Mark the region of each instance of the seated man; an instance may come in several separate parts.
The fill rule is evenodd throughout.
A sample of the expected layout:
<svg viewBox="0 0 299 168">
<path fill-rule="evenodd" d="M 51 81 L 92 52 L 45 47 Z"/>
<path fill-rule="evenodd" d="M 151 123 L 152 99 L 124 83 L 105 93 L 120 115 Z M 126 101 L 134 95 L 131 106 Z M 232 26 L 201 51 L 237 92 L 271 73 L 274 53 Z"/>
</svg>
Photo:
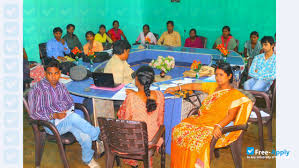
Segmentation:
<svg viewBox="0 0 299 168">
<path fill-rule="evenodd" d="M 114 78 L 114 82 L 117 83 L 127 84 L 132 82 L 133 80 L 131 75 L 134 71 L 130 68 L 130 66 L 127 62 L 128 57 L 131 46 L 126 40 L 119 40 L 113 43 L 113 54 L 114 54 L 111 59 L 110 59 L 106 65 L 105 70 L 104 68 L 104 73 L 112 73 Z"/>
<path fill-rule="evenodd" d="M 73 112 L 74 107 L 74 103 L 67 89 L 59 80 L 61 73 L 58 61 L 54 60 L 49 63 L 45 68 L 46 73 L 46 77 L 36 84 L 29 93 L 29 107 L 32 113 L 30 117 L 37 120 L 45 120 L 50 122 L 54 124 L 61 135 L 70 132 L 73 134 L 81 146 L 82 150 L 82 159 L 85 164 L 92 168 L 98 168 L 100 167 L 97 162 L 93 159 L 94 151 L 92 148 L 92 141 L 96 141 L 100 133 L 100 129 L 98 127 L 94 127 L 88 122 L 77 114 Z M 50 129 L 46 128 L 45 129 L 47 133 L 53 135 Z"/>
<path fill-rule="evenodd" d="M 270 36 L 266 36 L 262 38 L 261 42 L 263 46 L 263 51 L 265 52 L 256 56 L 255 56 L 252 62 L 249 72 L 249 76 L 253 78 L 247 80 L 244 84 L 244 89 L 246 90 L 267 91 L 270 87 L 273 81 L 276 77 L 276 55 L 273 53 L 274 41 L 273 37 Z"/>
<path fill-rule="evenodd" d="M 87 51 L 98 52 L 103 51 L 103 46 L 101 42 L 95 41 L 95 35 L 92 31 L 88 31 L 85 36 L 87 41 L 88 42 L 84 45 L 83 49 L 84 47 L 84 54 L 86 54 L 89 52 Z"/>
<path fill-rule="evenodd" d="M 65 40 L 61 38 L 62 34 L 62 29 L 59 27 L 57 27 L 53 29 L 54 38 L 48 41 L 46 45 L 47 55 L 48 57 L 57 59 L 58 55 L 59 56 L 63 57 L 65 55 L 63 54 L 68 54 L 70 53 L 70 49 L 68 47 L 67 42 L 65 42 Z"/>
<path fill-rule="evenodd" d="M 163 45 L 175 47 L 180 47 L 181 45 L 181 38 L 179 33 L 173 30 L 174 29 L 174 25 L 173 21 L 168 21 L 167 24 L 167 31 L 163 33 L 159 40 L 158 40 L 157 44 L 159 45 Z"/>
<path fill-rule="evenodd" d="M 68 24 L 67 27 L 67 34 L 63 36 L 63 39 L 67 42 L 68 46 L 70 49 L 71 50 L 76 47 L 82 51 L 83 47 L 82 49 L 82 45 L 78 38 L 74 33 L 75 27 L 73 24 Z"/>
</svg>

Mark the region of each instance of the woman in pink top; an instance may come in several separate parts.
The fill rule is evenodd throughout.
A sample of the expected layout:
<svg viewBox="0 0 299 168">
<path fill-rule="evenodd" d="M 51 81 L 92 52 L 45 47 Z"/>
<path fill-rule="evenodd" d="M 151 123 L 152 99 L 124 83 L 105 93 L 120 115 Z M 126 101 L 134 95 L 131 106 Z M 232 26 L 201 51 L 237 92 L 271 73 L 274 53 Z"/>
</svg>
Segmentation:
<svg viewBox="0 0 299 168">
<path fill-rule="evenodd" d="M 119 110 L 117 114 L 118 118 L 126 120 L 142 121 L 146 122 L 147 126 L 148 136 L 148 140 L 151 141 L 159 129 L 159 127 L 163 124 L 164 116 L 164 94 L 160 91 L 152 91 L 149 89 L 151 84 L 153 83 L 155 74 L 153 69 L 148 66 L 141 66 L 137 71 L 133 73 L 132 77 L 135 78 L 135 84 L 139 91 L 136 92 L 132 90 L 128 89 L 126 90 L 127 96 L 125 100 Z M 128 164 L 132 166 L 137 166 L 137 161 L 125 159 L 127 160 L 124 160 L 125 164 Z M 158 143 L 158 147 L 162 146 L 163 140 L 162 137 Z M 152 157 L 150 160 L 150 167 L 152 167 Z"/>
<path fill-rule="evenodd" d="M 203 48 L 203 44 L 201 38 L 196 35 L 196 31 L 195 29 L 191 29 L 189 33 L 190 37 L 185 40 L 185 44 L 184 47 L 200 48 Z"/>
<path fill-rule="evenodd" d="M 118 41 L 116 40 L 121 40 L 121 36 L 122 36 L 124 40 L 128 40 L 127 39 L 122 30 L 120 29 L 119 28 L 119 23 L 116 19 L 114 22 L 113 20 L 113 28 L 108 31 L 108 33 L 110 36 L 113 42 Z"/>
</svg>

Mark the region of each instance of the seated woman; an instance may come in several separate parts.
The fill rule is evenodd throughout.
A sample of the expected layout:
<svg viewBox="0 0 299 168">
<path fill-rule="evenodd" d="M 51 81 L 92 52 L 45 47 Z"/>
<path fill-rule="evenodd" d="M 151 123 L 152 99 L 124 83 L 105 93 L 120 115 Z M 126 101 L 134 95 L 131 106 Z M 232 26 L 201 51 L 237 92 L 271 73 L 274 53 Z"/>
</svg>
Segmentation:
<svg viewBox="0 0 299 168">
<path fill-rule="evenodd" d="M 228 63 L 223 63 L 218 65 L 215 71 L 216 79 L 216 83 L 212 82 L 210 83 L 194 83 L 183 85 L 179 87 L 168 88 L 165 92 L 168 93 L 176 91 L 180 89 L 185 90 L 196 90 L 205 92 L 209 94 L 202 103 L 197 115 L 184 119 L 181 123 L 174 127 L 172 131 L 171 150 L 171 167 L 174 168 L 210 168 L 210 143 L 213 137 L 217 138 L 216 148 L 224 147 L 233 142 L 238 138 L 241 133 L 241 131 L 232 132 L 227 135 L 223 136 L 221 132 L 221 129 L 233 121 L 235 125 L 244 124 L 247 122 L 253 105 L 251 100 L 239 91 L 231 86 L 233 79 L 231 67 Z"/>
<path fill-rule="evenodd" d="M 224 26 L 222 29 L 222 36 L 218 37 L 215 42 L 213 46 L 213 49 L 216 49 L 217 45 L 222 44 L 223 44 L 225 48 L 229 50 L 233 50 L 237 52 L 238 48 L 237 47 L 237 43 L 235 39 L 230 33 L 230 27 L 228 26 Z"/>
<path fill-rule="evenodd" d="M 246 41 L 244 48 L 244 57 L 246 58 L 250 57 L 248 58 L 254 58 L 255 56 L 260 54 L 264 52 L 263 51 L 261 43 L 258 39 L 259 39 L 259 35 L 258 32 L 254 31 L 252 32 L 251 32 L 250 36 L 250 40 Z"/>
<path fill-rule="evenodd" d="M 103 43 L 109 42 L 107 43 L 112 43 L 112 41 L 110 37 L 109 36 L 108 34 L 107 36 L 106 29 L 105 25 L 100 25 L 99 30 L 99 32 L 95 35 L 95 39 L 93 40 Z"/>
<path fill-rule="evenodd" d="M 149 89 L 151 84 L 153 83 L 155 74 L 153 69 L 148 66 L 142 66 L 134 73 L 133 73 L 132 77 L 135 78 L 135 84 L 139 91 L 136 92 L 132 90 L 126 89 L 127 96 L 121 107 L 117 114 L 118 118 L 126 120 L 142 121 L 146 122 L 147 126 L 148 134 L 148 140 L 151 141 L 159 129 L 160 125 L 164 124 L 163 123 L 164 117 L 164 96 L 162 92 L 158 91 L 152 91 Z M 131 160 L 124 160 L 125 163 L 133 166 L 137 166 L 137 161 Z M 164 139 L 160 139 L 158 143 L 159 148 L 162 144 Z M 150 163 L 150 167 L 152 167 L 152 157 Z"/>
<path fill-rule="evenodd" d="M 150 32 L 150 30 L 149 25 L 145 24 L 143 27 L 143 32 L 140 33 L 136 41 L 137 44 L 141 39 L 141 43 L 144 44 L 145 44 L 146 41 L 151 44 L 156 44 L 157 41 L 156 38 L 152 32 Z"/>
<path fill-rule="evenodd" d="M 113 28 L 108 31 L 108 33 L 110 36 L 113 42 L 118 41 L 116 40 L 121 40 L 121 36 L 122 36 L 124 40 L 128 40 L 127 39 L 122 30 L 120 29 L 119 28 L 119 23 L 116 19 L 114 22 L 113 20 Z"/>
<path fill-rule="evenodd" d="M 201 38 L 196 35 L 196 31 L 195 29 L 191 29 L 189 33 L 190 37 L 185 40 L 185 44 L 184 47 L 200 48 L 203 48 L 203 44 Z"/>
<path fill-rule="evenodd" d="M 103 48 L 102 43 L 99 42 L 94 40 L 95 39 L 95 35 L 92 31 L 88 31 L 85 35 L 87 42 L 84 46 L 83 49 L 84 49 L 84 53 L 86 54 L 89 52 L 87 51 L 98 52 L 103 51 Z"/>
</svg>

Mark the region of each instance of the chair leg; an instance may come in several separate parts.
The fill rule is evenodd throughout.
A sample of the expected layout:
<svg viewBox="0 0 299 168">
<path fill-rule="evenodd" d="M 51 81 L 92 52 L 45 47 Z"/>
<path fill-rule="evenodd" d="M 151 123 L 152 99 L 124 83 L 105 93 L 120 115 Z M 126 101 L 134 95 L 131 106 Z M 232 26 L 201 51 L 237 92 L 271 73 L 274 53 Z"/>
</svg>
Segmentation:
<svg viewBox="0 0 299 168">
<path fill-rule="evenodd" d="M 45 134 L 41 133 L 40 133 L 38 137 L 36 134 L 35 139 L 35 165 L 36 167 L 40 167 L 41 162 L 44 148 L 45 140 Z"/>
<path fill-rule="evenodd" d="M 149 168 L 150 160 L 150 156 L 147 155 L 147 157 L 145 156 L 143 160 L 144 166 L 144 168 Z"/>
<path fill-rule="evenodd" d="M 160 154 L 161 152 L 161 168 L 165 168 L 165 142 L 164 140 L 163 145 L 162 143 L 160 150 L 161 150 Z"/>
<path fill-rule="evenodd" d="M 63 164 L 65 168 L 69 168 L 69 165 L 66 157 L 65 146 L 66 145 L 63 145 L 61 141 L 57 141 L 57 144 L 61 158 L 63 162 Z"/>
<path fill-rule="evenodd" d="M 260 150 L 263 151 L 264 149 L 264 143 L 263 128 L 263 124 L 262 123 L 258 123 L 258 128 L 259 140 Z"/>
<path fill-rule="evenodd" d="M 107 156 L 106 161 L 106 168 L 113 168 L 115 157 L 115 155 L 110 152 L 106 151 L 106 158 Z"/>
<path fill-rule="evenodd" d="M 117 166 L 120 166 L 120 158 L 117 156 L 115 157 Z"/>
<path fill-rule="evenodd" d="M 272 119 L 267 123 L 268 133 L 268 137 L 270 142 L 273 142 L 272 135 Z"/>
<path fill-rule="evenodd" d="M 241 152 L 242 144 L 242 140 L 243 132 L 238 139 L 239 140 L 237 140 L 234 142 L 230 144 L 230 148 L 232 153 L 232 157 L 234 162 L 235 168 L 242 168 L 242 157 Z"/>
</svg>

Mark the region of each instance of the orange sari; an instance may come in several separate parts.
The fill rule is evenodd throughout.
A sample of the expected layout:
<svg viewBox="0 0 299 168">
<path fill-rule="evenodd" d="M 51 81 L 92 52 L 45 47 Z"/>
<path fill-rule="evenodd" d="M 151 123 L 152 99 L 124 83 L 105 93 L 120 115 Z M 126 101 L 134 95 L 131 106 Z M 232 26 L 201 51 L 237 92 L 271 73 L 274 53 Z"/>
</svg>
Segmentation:
<svg viewBox="0 0 299 168">
<path fill-rule="evenodd" d="M 160 126 L 163 125 L 164 119 L 164 96 L 162 92 L 158 91 L 153 91 L 156 93 L 157 97 L 156 102 L 157 106 L 156 110 L 149 113 L 147 113 L 146 104 L 146 103 L 142 101 L 142 99 L 134 93 L 132 93 L 128 94 L 126 98 L 118 112 L 117 115 L 119 119 L 138 121 L 144 121 L 147 125 L 148 136 L 148 140 L 151 141 L 156 134 L 159 129 Z M 136 166 L 138 163 L 134 160 L 124 159 L 124 163 L 129 165 Z M 158 142 L 158 147 L 162 146 L 163 141 L 162 137 Z M 152 157 L 150 160 L 150 167 L 152 167 Z"/>
<path fill-rule="evenodd" d="M 210 168 L 210 143 L 213 137 L 212 133 L 215 125 L 224 119 L 227 115 L 229 110 L 236 107 L 240 107 L 237 115 L 234 121 L 234 125 L 245 124 L 249 117 L 252 107 L 252 103 L 250 99 L 236 89 L 227 89 L 214 92 L 217 87 L 217 83 L 202 83 L 202 91 L 209 94 L 202 103 L 198 116 L 192 116 L 183 120 L 182 122 L 173 128 L 171 146 L 171 168 Z M 227 135 L 223 135 L 217 142 L 215 147 L 218 148 L 224 147 L 233 142 L 241 135 L 241 131 L 235 131 L 237 132 L 232 132 Z"/>
</svg>

